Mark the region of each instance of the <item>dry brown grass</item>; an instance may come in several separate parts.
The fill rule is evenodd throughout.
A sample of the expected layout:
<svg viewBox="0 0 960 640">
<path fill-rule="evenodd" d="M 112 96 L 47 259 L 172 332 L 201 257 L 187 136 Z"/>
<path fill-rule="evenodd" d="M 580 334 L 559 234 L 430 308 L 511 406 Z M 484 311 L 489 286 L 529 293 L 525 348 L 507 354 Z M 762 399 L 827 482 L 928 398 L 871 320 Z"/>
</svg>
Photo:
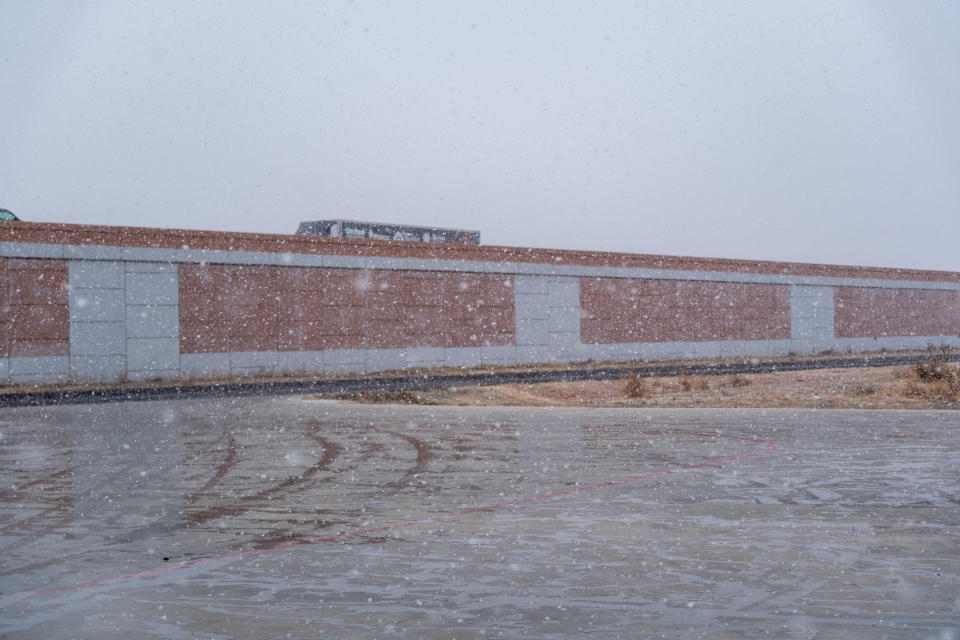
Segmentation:
<svg viewBox="0 0 960 640">
<path fill-rule="evenodd" d="M 908 381 L 903 385 L 902 390 L 903 394 L 907 397 L 913 397 L 934 400 L 952 401 L 958 398 L 958 392 L 956 387 L 951 385 L 947 381 L 925 382 L 920 383 L 913 381 Z"/>
<path fill-rule="evenodd" d="M 710 388 L 710 378 L 707 376 L 702 375 L 694 377 L 693 382 L 693 388 L 700 391 L 709 390 Z"/>
<path fill-rule="evenodd" d="M 388 390 L 372 390 L 370 391 L 346 392 L 337 395 L 335 399 L 346 400 L 355 402 L 377 404 L 383 403 L 396 404 L 411 404 L 424 405 L 437 404 L 436 402 L 419 393 L 399 390 L 394 391 Z"/>
<path fill-rule="evenodd" d="M 726 387 L 743 387 L 751 385 L 751 380 L 739 374 L 733 374 L 726 377 L 721 386 Z"/>
<path fill-rule="evenodd" d="M 695 376 L 682 376 L 677 379 L 681 391 L 685 392 L 709 390 L 711 388 L 710 381 L 710 376 L 700 375 Z"/>
</svg>

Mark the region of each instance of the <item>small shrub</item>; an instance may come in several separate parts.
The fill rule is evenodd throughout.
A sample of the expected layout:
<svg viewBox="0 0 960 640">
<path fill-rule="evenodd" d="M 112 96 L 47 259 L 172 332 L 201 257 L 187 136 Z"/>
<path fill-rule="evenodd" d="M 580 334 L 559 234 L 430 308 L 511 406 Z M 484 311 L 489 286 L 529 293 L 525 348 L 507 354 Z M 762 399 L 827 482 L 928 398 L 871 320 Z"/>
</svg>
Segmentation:
<svg viewBox="0 0 960 640">
<path fill-rule="evenodd" d="M 693 387 L 691 380 L 687 377 L 679 377 L 679 383 L 682 391 L 687 392 L 691 391 Z"/>
<path fill-rule="evenodd" d="M 912 372 L 916 380 L 908 381 L 903 388 L 903 394 L 910 396 L 914 396 L 940 400 L 949 400 L 956 401 L 960 400 L 960 366 L 950 365 L 933 356 L 927 360 L 913 366 Z"/>
<path fill-rule="evenodd" d="M 916 364 L 913 369 L 915 375 L 922 381 L 932 381 L 945 379 L 949 376 L 950 368 L 947 364 L 932 355 L 926 361 Z"/>
<path fill-rule="evenodd" d="M 858 396 L 862 396 L 873 395 L 877 393 L 877 388 L 872 385 L 862 384 L 858 384 L 854 386 L 852 391 L 853 395 Z"/>
<path fill-rule="evenodd" d="M 628 380 L 624 387 L 624 393 L 628 398 L 639 399 L 645 397 L 646 391 L 643 379 L 638 377 L 635 373 Z"/>
</svg>

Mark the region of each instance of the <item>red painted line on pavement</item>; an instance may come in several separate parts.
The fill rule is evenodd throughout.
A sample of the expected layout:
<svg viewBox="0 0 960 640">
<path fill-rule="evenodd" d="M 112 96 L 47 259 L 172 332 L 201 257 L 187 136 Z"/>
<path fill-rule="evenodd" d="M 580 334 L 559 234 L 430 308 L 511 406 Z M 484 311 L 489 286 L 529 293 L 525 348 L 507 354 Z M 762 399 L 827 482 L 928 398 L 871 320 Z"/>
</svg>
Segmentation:
<svg viewBox="0 0 960 640">
<path fill-rule="evenodd" d="M 583 486 L 571 489 L 458 511 L 447 515 L 372 528 L 345 532 L 339 534 L 285 543 L 266 548 L 241 551 L 217 556 L 69 585 L 25 592 L 0 597 L 0 605 L 24 600 L 35 597 L 77 590 L 171 572 L 239 558 L 303 546 L 336 541 L 378 533 L 440 522 L 449 522 L 468 515 L 484 512 L 491 512 L 511 507 L 570 496 L 590 491 L 633 483 L 643 480 L 709 467 L 715 467 L 767 454 L 776 450 L 776 444 L 755 437 L 716 433 L 667 430 L 658 433 L 667 433 L 736 439 L 764 445 L 763 449 L 748 454 L 720 460 L 680 467 Z"/>
</svg>

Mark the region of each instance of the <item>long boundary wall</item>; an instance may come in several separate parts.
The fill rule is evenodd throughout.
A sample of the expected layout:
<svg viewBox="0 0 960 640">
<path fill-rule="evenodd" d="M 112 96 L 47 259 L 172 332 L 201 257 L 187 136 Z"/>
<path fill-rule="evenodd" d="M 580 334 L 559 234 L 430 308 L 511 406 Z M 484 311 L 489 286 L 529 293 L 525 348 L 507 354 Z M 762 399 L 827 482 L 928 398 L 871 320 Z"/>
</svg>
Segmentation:
<svg viewBox="0 0 960 640">
<path fill-rule="evenodd" d="M 960 277 L 959 273 L 678 257 L 211 232 L 6 222 L 0 229 L 0 280 L 5 286 L 0 317 L 0 383 L 13 384 L 193 379 L 225 375 L 360 373 L 406 368 L 733 356 L 762 356 L 960 345 Z"/>
</svg>

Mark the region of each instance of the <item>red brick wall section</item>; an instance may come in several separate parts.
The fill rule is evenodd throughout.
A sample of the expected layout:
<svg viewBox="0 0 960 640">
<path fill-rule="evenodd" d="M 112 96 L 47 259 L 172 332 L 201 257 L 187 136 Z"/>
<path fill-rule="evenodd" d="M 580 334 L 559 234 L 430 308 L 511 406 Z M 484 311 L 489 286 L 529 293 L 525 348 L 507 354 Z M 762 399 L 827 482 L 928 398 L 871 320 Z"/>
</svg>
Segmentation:
<svg viewBox="0 0 960 640">
<path fill-rule="evenodd" d="M 510 277 L 480 274 L 255 266 L 209 265 L 180 265 L 180 347 L 182 353 L 245 351 L 282 351 L 435 346 L 461 347 L 515 344 L 513 283 Z"/>
<path fill-rule="evenodd" d="M 663 280 L 583 278 L 581 282 L 581 341 L 587 344 L 645 342 L 735 340 L 790 339 L 790 295 L 788 286 L 776 285 Z"/>
<path fill-rule="evenodd" d="M 889 289 L 840 287 L 835 290 L 835 332 L 837 337 L 846 338 L 860 337 L 960 335 L 960 292 L 916 289 Z"/>
<path fill-rule="evenodd" d="M 0 356 L 24 357 L 69 356 L 69 303 L 67 266 L 64 261 L 33 259 L 0 259 L 0 339 Z"/>
</svg>

